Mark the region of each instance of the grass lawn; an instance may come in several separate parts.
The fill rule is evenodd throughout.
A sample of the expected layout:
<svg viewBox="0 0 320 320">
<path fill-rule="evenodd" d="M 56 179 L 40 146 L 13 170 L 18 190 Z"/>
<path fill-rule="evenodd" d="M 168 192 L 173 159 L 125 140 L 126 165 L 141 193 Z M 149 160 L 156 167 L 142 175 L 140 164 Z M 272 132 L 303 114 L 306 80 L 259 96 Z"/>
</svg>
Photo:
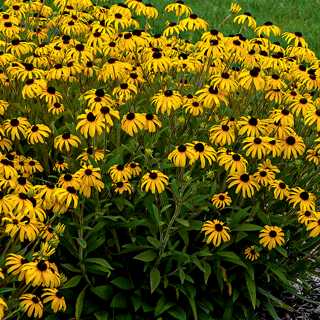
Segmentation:
<svg viewBox="0 0 320 320">
<path fill-rule="evenodd" d="M 249 12 L 256 18 L 258 25 L 270 20 L 284 31 L 301 31 L 307 40 L 311 48 L 317 52 L 319 57 L 320 47 L 320 0 L 239 0 L 238 2 L 241 6 L 244 12 Z M 191 6 L 195 13 L 209 21 L 211 27 L 219 29 L 219 25 L 227 14 L 232 0 L 186 0 L 186 3 Z M 162 0 L 150 1 L 160 7 L 173 1 Z M 240 30 L 230 29 L 230 23 L 222 28 L 225 35 L 229 32 L 236 32 Z"/>
</svg>

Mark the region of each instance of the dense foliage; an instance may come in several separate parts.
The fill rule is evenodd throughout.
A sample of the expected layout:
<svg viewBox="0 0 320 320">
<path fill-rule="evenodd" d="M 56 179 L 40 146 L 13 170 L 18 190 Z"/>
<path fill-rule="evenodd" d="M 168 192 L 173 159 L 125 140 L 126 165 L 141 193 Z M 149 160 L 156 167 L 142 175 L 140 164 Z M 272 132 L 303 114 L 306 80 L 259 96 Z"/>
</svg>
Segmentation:
<svg viewBox="0 0 320 320">
<path fill-rule="evenodd" d="M 320 147 L 320 63 L 300 32 L 283 32 L 271 22 L 258 24 L 253 16 L 234 2 L 220 27 L 227 23 L 234 24 L 235 35 L 225 35 L 195 13 L 182 1 L 173 2 L 160 9 L 139 0 L 127 0 L 123 3 L 108 2 L 108 6 L 86 0 L 23 1 L 7 0 L 0 14 L 0 115 L 0 219 L 1 254 L 0 265 L 0 319 L 42 318 L 47 319 L 193 319 L 259 319 L 265 311 L 271 318 L 278 319 L 281 309 L 292 310 L 281 299 L 280 292 L 296 293 L 293 284 L 302 280 L 317 267 L 320 229 L 320 215 L 318 211 Z"/>
</svg>

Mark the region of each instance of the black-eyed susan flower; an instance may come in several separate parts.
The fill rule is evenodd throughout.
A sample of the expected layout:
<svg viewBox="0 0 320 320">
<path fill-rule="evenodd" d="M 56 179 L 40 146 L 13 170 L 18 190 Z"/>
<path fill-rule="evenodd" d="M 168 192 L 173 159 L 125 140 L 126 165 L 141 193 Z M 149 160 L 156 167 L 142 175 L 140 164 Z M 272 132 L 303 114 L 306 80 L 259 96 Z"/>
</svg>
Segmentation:
<svg viewBox="0 0 320 320">
<path fill-rule="evenodd" d="M 231 239 L 230 235 L 230 231 L 229 227 L 225 226 L 224 222 L 223 222 L 219 220 L 215 219 L 212 221 L 206 221 L 203 225 L 201 231 L 205 233 L 206 239 L 206 243 L 208 244 L 212 243 L 215 247 L 217 247 L 221 245 L 221 243 L 229 241 Z"/>
<path fill-rule="evenodd" d="M 236 2 L 232 2 L 230 6 L 230 7 L 229 11 L 233 14 L 238 14 L 241 10 L 241 6 Z"/>
<path fill-rule="evenodd" d="M 104 159 L 105 154 L 104 150 L 96 148 L 92 147 L 94 146 L 90 146 L 84 150 L 77 158 L 79 160 L 86 162 L 88 162 L 91 158 L 96 161 L 100 161 Z"/>
<path fill-rule="evenodd" d="M 124 103 L 132 99 L 137 93 L 137 88 L 134 84 L 130 83 L 127 83 L 123 82 L 118 86 L 114 88 L 112 92 L 114 96 L 118 99 L 119 103 Z"/>
<path fill-rule="evenodd" d="M 242 173 L 246 172 L 247 165 L 248 163 L 247 161 L 241 154 L 232 152 L 219 152 L 217 160 L 218 160 L 219 165 L 224 167 L 230 174 L 237 173 Z"/>
<path fill-rule="evenodd" d="M 281 140 L 281 144 L 283 152 L 283 158 L 286 159 L 296 158 L 304 153 L 305 149 L 305 145 L 303 140 L 301 136 L 295 135 L 290 135 Z"/>
<path fill-rule="evenodd" d="M 305 211 L 299 211 L 298 214 L 298 222 L 305 225 L 306 226 L 308 226 L 309 223 L 315 220 L 315 212 L 314 212 L 307 210 Z"/>
<path fill-rule="evenodd" d="M 8 274 L 11 274 L 17 277 L 19 281 L 22 281 L 24 279 L 25 271 L 23 271 L 22 267 L 29 261 L 22 256 L 17 254 L 11 253 L 7 255 L 5 265 L 6 265 Z"/>
<path fill-rule="evenodd" d="M 252 158 L 256 158 L 260 159 L 265 158 L 268 153 L 270 149 L 270 147 L 269 143 L 272 139 L 268 137 L 248 137 L 244 139 L 243 140 L 243 145 L 244 143 L 243 149 L 246 150 L 246 156 L 251 156 Z"/>
<path fill-rule="evenodd" d="M 268 21 L 263 24 L 264 25 L 258 26 L 255 30 L 256 34 L 257 34 L 259 38 L 262 35 L 266 35 L 264 36 L 270 37 L 271 34 L 275 36 L 280 36 L 281 32 L 280 28 L 269 21 Z"/>
<path fill-rule="evenodd" d="M 203 30 L 207 30 L 209 25 L 205 20 L 201 18 L 197 15 L 195 13 L 191 13 L 188 17 L 181 20 L 180 23 L 182 27 L 189 31 Z"/>
<path fill-rule="evenodd" d="M 62 188 L 66 188 L 65 189 L 70 186 L 76 189 L 77 190 L 79 190 L 80 186 L 80 181 L 76 175 L 73 175 L 69 173 L 64 173 L 66 174 L 63 174 L 59 177 L 57 185 Z"/>
<path fill-rule="evenodd" d="M 285 199 L 289 196 L 290 190 L 288 186 L 281 180 L 275 180 L 271 185 L 273 189 L 274 198 L 277 199 L 281 200 Z"/>
<path fill-rule="evenodd" d="M 305 191 L 305 190 L 300 187 L 294 187 L 296 188 L 291 188 L 290 193 L 288 196 L 288 199 L 289 203 L 293 205 L 293 207 L 297 207 L 298 206 L 300 210 L 307 211 L 305 210 L 314 211 L 315 209 L 315 205 L 316 197 L 313 193 Z"/>
<path fill-rule="evenodd" d="M 157 9 L 150 3 L 146 3 L 142 10 L 142 14 L 148 18 L 151 19 L 155 19 L 157 18 L 159 14 Z"/>
<path fill-rule="evenodd" d="M 126 167 L 130 170 L 131 176 L 133 178 L 139 176 L 140 176 L 140 175 L 142 171 L 140 164 L 136 162 L 131 162 L 127 164 L 126 163 Z"/>
<path fill-rule="evenodd" d="M 164 174 L 158 170 L 151 170 L 151 171 L 142 176 L 141 183 L 141 190 L 147 192 L 151 191 L 153 194 L 157 192 L 162 193 L 165 189 L 169 182 L 168 181 L 168 177 Z"/>
<path fill-rule="evenodd" d="M 78 206 L 78 202 L 79 200 L 78 196 L 77 191 L 74 187 L 70 186 L 69 186 L 65 189 L 63 188 L 59 188 L 55 189 L 55 195 L 57 199 L 60 203 L 62 203 L 68 208 L 70 207 L 75 208 Z"/>
<path fill-rule="evenodd" d="M 254 88 L 258 91 L 262 91 L 263 90 L 265 86 L 265 82 L 261 69 L 258 67 L 253 67 L 251 70 L 243 71 L 240 73 L 238 81 L 240 86 L 241 86 L 245 89 L 248 90 L 253 87 Z"/>
<path fill-rule="evenodd" d="M 22 269 L 25 273 L 25 280 L 27 284 L 31 284 L 33 286 L 40 286 L 52 288 L 58 287 L 60 284 L 60 277 L 57 271 L 55 264 L 48 261 L 42 260 L 34 260 L 36 261 L 29 262 L 23 265 Z"/>
<path fill-rule="evenodd" d="M 127 181 L 118 181 L 120 182 L 115 182 L 114 181 L 113 186 L 115 193 L 120 194 L 120 195 L 126 192 L 129 194 L 132 194 L 132 188 L 131 184 Z"/>
<path fill-rule="evenodd" d="M 0 100 L 0 115 L 4 115 L 9 105 L 9 104 L 8 102 L 4 100 Z"/>
<path fill-rule="evenodd" d="M 210 142 L 214 144 L 219 146 L 230 145 L 234 143 L 236 138 L 235 128 L 226 124 L 218 124 L 220 125 L 215 125 L 210 128 L 209 132 L 209 136 Z"/>
<path fill-rule="evenodd" d="M 220 193 L 216 194 L 211 197 L 211 203 L 216 207 L 220 209 L 222 209 L 226 207 L 226 206 L 230 206 L 231 202 L 232 204 L 232 200 L 231 198 L 228 194 L 228 192 L 223 192 L 225 193 Z"/>
<path fill-rule="evenodd" d="M 303 36 L 303 34 L 299 31 L 295 31 L 297 32 L 284 32 L 282 35 L 282 36 L 288 44 L 292 44 L 295 46 L 308 47 L 308 45 L 306 41 Z"/>
<path fill-rule="evenodd" d="M 196 154 L 192 145 L 188 144 L 182 144 L 178 146 L 168 155 L 168 159 L 177 167 L 184 167 L 187 165 L 187 161 L 189 161 L 189 163 L 193 163 L 195 161 L 196 155 Z"/>
<path fill-rule="evenodd" d="M 310 232 L 309 235 L 311 237 L 318 237 L 320 234 L 320 212 L 314 212 L 312 219 L 308 222 L 306 229 Z"/>
<path fill-rule="evenodd" d="M 145 118 L 143 114 L 139 113 L 130 112 L 123 116 L 121 123 L 121 127 L 123 131 L 124 131 L 131 136 L 133 136 L 138 133 L 138 131 L 144 128 L 144 126 Z"/>
<path fill-rule="evenodd" d="M 292 104 L 289 105 L 289 109 L 294 113 L 294 115 L 298 117 L 301 113 L 303 116 L 304 117 L 306 117 L 307 113 L 311 111 L 314 111 L 315 107 L 311 96 L 310 95 L 306 95 L 302 97 L 297 97 L 297 98 L 293 100 Z"/>
<path fill-rule="evenodd" d="M 65 110 L 65 108 L 63 104 L 59 102 L 54 102 L 53 104 L 49 104 L 48 107 L 48 111 L 53 114 L 56 115 L 57 115 L 64 112 Z"/>
<path fill-rule="evenodd" d="M 180 0 L 176 0 L 176 1 L 167 5 L 166 4 L 165 11 L 168 12 L 173 12 L 176 14 L 174 15 L 180 16 L 184 15 L 188 16 L 192 13 L 192 9 L 186 5 L 184 1 Z"/>
<path fill-rule="evenodd" d="M 63 296 L 59 290 L 55 288 L 45 288 L 44 290 L 43 288 L 43 293 L 41 296 L 42 300 L 43 298 L 43 303 L 51 303 L 51 308 L 55 314 L 60 311 L 64 312 L 65 310 L 66 312 L 66 305 L 65 300 Z"/>
<path fill-rule="evenodd" d="M 203 106 L 201 103 L 196 100 L 192 99 L 188 99 L 184 105 L 183 106 L 185 109 L 187 114 L 188 113 L 192 115 L 192 116 L 196 117 L 203 114 L 204 110 Z"/>
<path fill-rule="evenodd" d="M 23 294 L 19 297 L 21 310 L 22 309 L 30 319 L 32 317 L 36 319 L 38 318 L 42 318 L 44 309 L 41 299 L 35 295 L 30 293 L 26 293 L 24 294 Z"/>
<path fill-rule="evenodd" d="M 260 187 L 258 183 L 255 178 L 247 173 L 239 173 L 235 174 L 231 174 L 228 178 L 227 180 L 228 184 L 228 188 L 230 188 L 234 186 L 236 186 L 236 194 L 241 193 L 243 198 L 249 198 L 253 197 L 254 193 L 260 189 Z"/>
<path fill-rule="evenodd" d="M 315 125 L 318 132 L 320 132 L 320 108 L 312 110 L 308 110 L 305 114 L 304 120 L 306 125 L 310 126 Z"/>
<path fill-rule="evenodd" d="M 208 108 L 213 109 L 217 108 L 223 103 L 228 106 L 228 101 L 226 95 L 222 94 L 217 87 L 206 85 L 204 88 L 197 91 L 196 94 L 200 103 L 202 103 L 205 108 Z"/>
<path fill-rule="evenodd" d="M 51 132 L 50 128 L 47 126 L 43 124 L 35 124 L 37 125 L 33 125 L 28 129 L 27 134 L 28 143 L 30 144 L 45 143 L 45 139 L 48 138 Z"/>
<path fill-rule="evenodd" d="M 156 112 L 165 113 L 169 115 L 175 110 L 179 108 L 181 106 L 182 102 L 182 97 L 178 91 L 172 90 L 164 90 L 166 91 L 161 91 L 152 97 L 152 102 L 156 107 Z"/>
<path fill-rule="evenodd" d="M 2 219 L 5 224 L 5 233 L 12 238 L 18 237 L 17 238 L 20 242 L 29 241 L 34 241 L 39 234 L 39 223 L 37 219 L 27 217 L 23 212 L 21 212 L 16 215 L 10 214 Z"/>
<path fill-rule="evenodd" d="M 275 179 L 275 174 L 273 171 L 266 169 L 260 169 L 255 173 L 254 172 L 253 176 L 258 183 L 262 186 L 268 186 L 273 184 Z"/>
<path fill-rule="evenodd" d="M 81 141 L 80 140 L 77 136 L 70 133 L 71 132 L 66 132 L 61 135 L 58 135 L 54 140 L 54 147 L 59 150 L 62 151 L 65 149 L 68 152 L 70 152 L 71 148 L 78 148 L 79 145 Z"/>
<path fill-rule="evenodd" d="M 78 122 L 75 130 L 79 130 L 82 135 L 86 138 L 88 137 L 88 136 L 92 138 L 96 136 L 98 136 L 102 134 L 104 129 L 104 124 L 101 118 L 102 117 L 99 117 L 94 113 L 86 109 L 86 113 L 78 116 Z"/>
<path fill-rule="evenodd" d="M 264 136 L 266 132 L 266 128 L 267 124 L 266 121 L 259 119 L 255 117 L 242 116 L 237 122 L 239 126 L 240 127 L 239 132 L 240 135 L 244 135 L 244 134 L 251 137 Z"/>
<path fill-rule="evenodd" d="M 259 259 L 260 255 L 260 254 L 256 247 L 253 245 L 254 246 L 247 247 L 244 251 L 245 258 L 251 261 L 254 261 Z"/>
<path fill-rule="evenodd" d="M 91 193 L 91 188 L 92 188 L 96 189 L 99 193 L 104 188 L 104 184 L 102 181 L 101 171 L 100 168 L 95 168 L 91 165 L 90 164 L 86 164 L 80 169 L 75 173 L 75 175 L 80 182 L 80 192 L 85 195 L 83 196 L 90 197 Z"/>
<path fill-rule="evenodd" d="M 144 114 L 144 128 L 147 132 L 152 133 L 156 132 L 157 130 L 158 129 L 162 127 L 162 124 L 157 115 L 151 113 L 148 113 Z"/>
<path fill-rule="evenodd" d="M 219 74 L 216 74 L 211 77 L 211 84 L 212 86 L 217 87 L 222 91 L 229 93 L 235 92 L 236 91 L 238 87 L 238 83 L 237 82 L 234 78 L 231 73 L 226 70 L 225 70 Z"/>
<path fill-rule="evenodd" d="M 4 121 L 3 127 L 7 136 L 12 140 L 20 140 L 21 138 L 25 138 L 27 135 L 28 129 L 30 128 L 30 124 L 27 119 L 28 118 L 22 117 L 17 117 L 19 118 L 8 119 Z"/>
<path fill-rule="evenodd" d="M 172 35 L 178 35 L 186 29 L 181 25 L 176 22 L 172 21 L 167 23 L 167 27 L 165 28 L 163 32 L 163 36 L 168 37 Z"/>
<path fill-rule="evenodd" d="M 194 153 L 193 159 L 190 159 L 190 164 L 192 164 L 199 159 L 201 168 L 205 168 L 207 161 L 209 165 L 212 165 L 213 163 L 216 159 L 216 153 L 215 149 L 211 146 L 204 142 L 197 141 L 193 141 L 193 143 L 192 144 L 188 143 L 186 145 L 191 148 L 192 148 L 195 154 Z"/>
<path fill-rule="evenodd" d="M 247 25 L 249 28 L 254 29 L 256 28 L 256 23 L 255 19 L 252 15 L 252 14 L 248 12 L 244 12 L 244 13 L 239 15 L 235 17 L 233 21 L 238 24 L 245 25 Z"/>
<path fill-rule="evenodd" d="M 316 165 L 319 165 L 320 161 L 320 152 L 316 150 L 312 149 L 308 149 L 307 151 L 306 160 L 310 162 L 312 162 Z M 1 139 L 0 141 L 0 147 L 1 145 Z"/>
<path fill-rule="evenodd" d="M 271 250 L 276 247 L 279 246 L 283 245 L 285 241 L 284 236 L 284 234 L 283 229 L 277 226 L 273 226 L 265 225 L 263 229 L 260 231 L 259 236 L 260 239 L 259 242 L 261 244 L 269 250 Z"/>
<path fill-rule="evenodd" d="M 159 50 L 157 50 L 151 53 L 149 58 L 145 64 L 146 69 L 150 72 L 155 72 L 153 73 L 161 72 L 165 72 L 169 71 L 170 68 L 172 63 L 170 58 L 164 55 L 164 53 Z"/>
<path fill-rule="evenodd" d="M 61 93 L 58 92 L 55 87 L 45 85 L 42 89 L 42 93 L 40 94 L 40 98 L 44 99 L 47 103 L 51 105 L 57 102 L 61 102 L 62 98 L 62 97 Z"/>
<path fill-rule="evenodd" d="M 114 182 L 124 181 L 128 181 L 131 177 L 132 173 L 130 168 L 128 166 L 119 164 L 114 164 L 116 165 L 111 166 L 108 172 L 111 178 Z"/>
<path fill-rule="evenodd" d="M 1 296 L 0 299 L 0 319 L 3 319 L 5 315 L 5 312 L 8 308 L 7 304 L 3 298 Z"/>
</svg>

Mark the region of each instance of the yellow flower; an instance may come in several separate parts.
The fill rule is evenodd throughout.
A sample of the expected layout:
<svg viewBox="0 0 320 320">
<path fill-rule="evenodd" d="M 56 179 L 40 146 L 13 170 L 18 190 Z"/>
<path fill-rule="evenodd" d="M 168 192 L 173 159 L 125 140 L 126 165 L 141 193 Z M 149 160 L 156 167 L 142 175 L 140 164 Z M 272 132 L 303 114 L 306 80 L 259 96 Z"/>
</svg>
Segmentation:
<svg viewBox="0 0 320 320">
<path fill-rule="evenodd" d="M 232 200 L 231 198 L 228 194 L 228 192 L 224 192 L 226 193 L 221 193 L 213 195 L 211 199 L 211 203 L 216 207 L 220 209 L 226 208 L 224 207 L 226 206 L 230 206 L 231 202 L 232 204 Z"/>
<path fill-rule="evenodd" d="M 56 314 L 58 311 L 62 311 L 62 312 L 66 311 L 66 305 L 65 300 L 61 293 L 56 288 L 50 289 L 51 288 L 47 288 L 42 291 L 44 292 L 41 296 L 43 299 L 43 303 L 47 303 L 51 302 L 51 308 Z"/>
<path fill-rule="evenodd" d="M 22 310 L 27 313 L 28 318 L 34 317 L 35 319 L 40 318 L 38 319 L 42 318 L 43 314 L 43 310 L 44 308 L 41 300 L 36 295 L 27 293 L 22 295 L 21 295 L 19 299 L 20 301 L 20 305 Z"/>
<path fill-rule="evenodd" d="M 168 177 L 161 172 L 157 170 L 152 170 L 148 173 L 147 173 L 142 177 L 141 182 L 141 190 L 147 192 L 151 191 L 153 193 L 157 193 L 155 192 L 162 193 L 165 189 L 165 188 L 168 184 Z"/>
<path fill-rule="evenodd" d="M 283 245 L 285 241 L 284 238 L 284 234 L 283 230 L 279 227 L 266 225 L 262 231 L 261 229 L 259 236 L 260 240 L 259 241 L 262 245 L 270 250 L 274 248 L 279 245 L 279 246 Z"/>
<path fill-rule="evenodd" d="M 244 251 L 244 252 L 246 259 L 251 260 L 249 261 L 254 261 L 258 259 L 259 259 L 260 255 L 260 254 L 257 250 L 255 246 L 249 246 L 251 247 L 247 247 Z"/>
<path fill-rule="evenodd" d="M 144 119 L 145 121 L 143 114 L 131 112 L 128 112 L 123 118 L 121 122 L 121 127 L 123 131 L 124 131 L 131 136 L 133 136 L 138 133 L 138 131 L 144 128 Z"/>
<path fill-rule="evenodd" d="M 203 225 L 201 231 L 205 233 L 205 235 L 207 238 L 206 240 L 207 244 L 211 243 L 216 247 L 220 246 L 222 242 L 226 242 L 230 240 L 231 239 L 230 235 L 230 231 L 229 227 L 225 226 L 223 221 L 218 220 L 214 219 L 213 221 L 206 221 Z"/>
<path fill-rule="evenodd" d="M 177 167 L 184 167 L 187 165 L 187 161 L 188 159 L 190 163 L 195 161 L 196 156 L 195 152 L 190 144 L 182 144 L 178 146 L 177 146 L 174 151 L 173 151 L 168 155 L 168 159 Z"/>
</svg>

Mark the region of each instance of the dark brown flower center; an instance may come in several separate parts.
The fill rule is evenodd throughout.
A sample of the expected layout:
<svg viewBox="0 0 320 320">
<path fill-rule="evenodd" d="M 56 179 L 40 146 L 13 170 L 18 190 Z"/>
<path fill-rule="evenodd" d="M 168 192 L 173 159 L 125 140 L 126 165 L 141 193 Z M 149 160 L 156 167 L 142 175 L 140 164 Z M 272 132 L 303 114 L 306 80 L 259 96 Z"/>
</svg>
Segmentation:
<svg viewBox="0 0 320 320">
<path fill-rule="evenodd" d="M 292 146 L 293 145 L 296 143 L 296 139 L 292 136 L 290 136 L 286 138 L 286 142 L 287 144 Z"/>
<path fill-rule="evenodd" d="M 273 230 L 272 229 L 269 233 L 269 235 L 271 238 L 275 238 L 277 236 L 277 232 Z"/>
<path fill-rule="evenodd" d="M 240 180 L 243 182 L 247 183 L 248 182 L 250 178 L 248 174 L 243 174 L 240 176 Z"/>
<path fill-rule="evenodd" d="M 309 193 L 304 191 L 300 193 L 300 198 L 305 201 L 309 199 Z"/>
</svg>

